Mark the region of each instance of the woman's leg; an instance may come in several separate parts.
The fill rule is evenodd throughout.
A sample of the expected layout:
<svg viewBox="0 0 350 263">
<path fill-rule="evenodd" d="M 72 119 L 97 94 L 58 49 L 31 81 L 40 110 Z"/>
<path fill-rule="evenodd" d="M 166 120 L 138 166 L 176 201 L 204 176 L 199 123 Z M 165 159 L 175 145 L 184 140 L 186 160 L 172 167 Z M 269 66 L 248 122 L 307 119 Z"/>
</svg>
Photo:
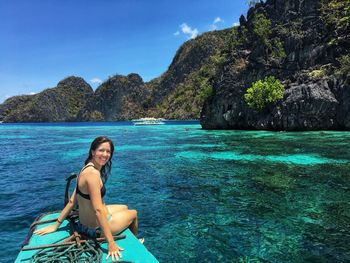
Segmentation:
<svg viewBox="0 0 350 263">
<path fill-rule="evenodd" d="M 119 233 L 124 230 L 124 229 L 129 228 L 134 235 L 137 236 L 138 232 L 138 228 L 137 211 L 135 210 L 124 210 L 113 213 L 112 212 L 112 217 L 109 222 L 109 223 L 112 233 Z"/>
</svg>

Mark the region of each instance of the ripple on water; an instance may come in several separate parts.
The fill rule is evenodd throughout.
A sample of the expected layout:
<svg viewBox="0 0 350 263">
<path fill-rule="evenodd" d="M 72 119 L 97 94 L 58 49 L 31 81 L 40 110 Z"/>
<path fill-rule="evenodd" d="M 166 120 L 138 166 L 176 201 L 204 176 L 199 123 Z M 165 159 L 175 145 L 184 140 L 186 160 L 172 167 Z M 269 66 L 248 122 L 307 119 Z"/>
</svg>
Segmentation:
<svg viewBox="0 0 350 263">
<path fill-rule="evenodd" d="M 69 139 L 69 141 L 66 137 L 65 139 L 61 141 L 57 140 L 59 141 L 54 141 L 50 144 L 53 145 L 63 145 L 80 144 L 88 144 L 88 146 L 91 142 L 91 138 L 87 139 Z"/>
<path fill-rule="evenodd" d="M 197 160 L 205 160 L 209 159 L 220 160 L 229 160 L 240 161 L 257 162 L 255 161 L 264 162 L 276 162 L 293 164 L 302 165 L 314 165 L 330 163 L 346 163 L 349 161 L 338 159 L 332 159 L 319 156 L 315 154 L 300 154 L 278 155 L 266 155 L 266 156 L 251 154 L 243 154 L 236 152 L 231 151 L 227 152 L 211 152 L 189 151 L 183 151 L 176 154 L 176 158 L 183 158 Z"/>
</svg>

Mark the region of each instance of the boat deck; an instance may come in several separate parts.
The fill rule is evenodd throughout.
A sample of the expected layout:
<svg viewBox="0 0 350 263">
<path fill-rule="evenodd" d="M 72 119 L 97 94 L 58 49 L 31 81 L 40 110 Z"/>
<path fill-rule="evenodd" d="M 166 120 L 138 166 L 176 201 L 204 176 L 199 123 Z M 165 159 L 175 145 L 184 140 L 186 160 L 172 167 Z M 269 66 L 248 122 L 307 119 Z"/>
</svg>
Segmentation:
<svg viewBox="0 0 350 263">
<path fill-rule="evenodd" d="M 159 261 L 148 251 L 144 245 L 140 243 L 138 239 L 133 235 L 129 229 L 125 229 L 120 235 L 125 235 L 125 239 L 116 240 L 117 244 L 122 248 L 125 248 L 122 252 L 122 258 L 118 262 L 146 262 L 153 263 Z M 44 236 L 32 235 L 29 241 L 29 244 L 23 247 L 24 248 L 38 246 L 42 246 L 52 244 L 57 244 L 61 243 L 70 236 L 70 226 L 68 221 L 64 220 L 59 228 L 56 232 L 45 235 Z M 22 262 L 31 262 L 34 256 L 43 249 L 37 249 L 35 250 L 31 250 L 23 251 L 21 250 L 15 262 L 17 263 Z M 112 262 L 111 257 L 106 261 L 107 252 L 108 254 L 107 243 L 104 241 L 99 243 L 103 252 L 101 262 Z M 53 213 L 43 216 L 40 221 L 55 219 L 58 217 L 59 213 Z M 35 228 L 41 228 L 52 223 L 46 224 L 40 224 Z M 90 256 L 86 254 L 87 258 Z"/>
</svg>

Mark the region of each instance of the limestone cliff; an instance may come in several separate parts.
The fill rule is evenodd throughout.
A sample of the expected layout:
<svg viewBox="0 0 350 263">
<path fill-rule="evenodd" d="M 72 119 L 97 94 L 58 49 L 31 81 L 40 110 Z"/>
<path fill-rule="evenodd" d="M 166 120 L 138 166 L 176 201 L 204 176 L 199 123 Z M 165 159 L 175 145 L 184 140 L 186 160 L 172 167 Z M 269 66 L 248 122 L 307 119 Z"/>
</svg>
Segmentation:
<svg viewBox="0 0 350 263">
<path fill-rule="evenodd" d="M 169 119 L 198 119 L 208 88 L 207 78 L 213 75 L 215 66 L 213 61 L 225 42 L 228 35 L 229 30 L 208 32 L 194 39 L 187 41 L 180 47 L 167 71 L 159 77 L 145 84 L 141 77 L 134 73 L 127 76 L 116 75 L 108 79 L 97 88 L 95 92 L 89 92 L 89 96 L 82 97 L 85 101 L 77 109 L 73 116 L 67 118 L 62 109 L 56 109 L 62 102 L 63 98 L 56 98 L 57 88 L 50 89 L 33 96 L 19 96 L 8 99 L 0 107 L 0 120 L 7 122 L 48 122 L 73 120 L 78 121 L 109 121 L 126 120 L 148 116 L 155 117 L 161 117 Z M 75 96 L 75 90 L 65 94 L 68 101 L 70 95 Z M 66 106 L 67 110 L 72 108 Z"/>
<path fill-rule="evenodd" d="M 231 37 L 222 55 L 224 59 L 217 74 L 211 79 L 213 94 L 206 100 L 201 113 L 201 125 L 207 129 L 256 129 L 291 130 L 350 129 L 350 59 L 349 55 L 350 45 L 350 1 L 346 0 L 331 1 L 309 0 L 269 0 L 264 3 L 258 3 L 255 7 L 250 9 L 246 18 L 242 16 L 239 27 L 232 29 Z M 243 99 L 246 90 L 256 81 L 262 79 L 266 76 L 274 76 L 283 82 L 286 88 L 283 99 L 260 110 L 250 109 Z"/>
<path fill-rule="evenodd" d="M 53 88 L 47 89 L 37 94 L 33 95 L 16 96 L 8 99 L 2 104 L 0 106 L 0 117 L 2 121 L 7 122 L 55 122 L 78 121 L 77 116 L 80 110 L 84 107 L 86 102 L 93 94 L 93 90 L 82 78 L 74 77 L 68 77 L 58 83 L 57 87 Z"/>
<path fill-rule="evenodd" d="M 145 105 L 147 111 L 147 115 L 169 119 L 199 119 L 201 109 L 206 95 L 206 81 L 215 68 L 215 60 L 217 55 L 223 47 L 230 30 L 222 30 L 204 33 L 196 38 L 186 42 L 180 47 L 175 56 L 167 71 L 159 77 L 146 84 L 147 88 L 150 92 L 147 98 Z"/>
<path fill-rule="evenodd" d="M 89 121 L 94 120 L 112 121 L 119 120 L 129 120 L 145 115 L 144 110 L 142 105 L 144 102 L 147 94 L 147 90 L 141 77 L 136 74 L 130 74 L 126 76 L 117 75 L 110 78 L 98 87 L 86 106 L 79 114 L 81 120 Z"/>
</svg>

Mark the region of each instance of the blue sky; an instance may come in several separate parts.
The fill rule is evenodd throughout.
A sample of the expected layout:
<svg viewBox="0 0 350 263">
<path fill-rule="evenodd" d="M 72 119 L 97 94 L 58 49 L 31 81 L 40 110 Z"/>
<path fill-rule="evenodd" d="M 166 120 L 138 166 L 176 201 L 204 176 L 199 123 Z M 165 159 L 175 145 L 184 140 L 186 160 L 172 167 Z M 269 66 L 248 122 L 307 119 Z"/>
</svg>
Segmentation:
<svg viewBox="0 0 350 263">
<path fill-rule="evenodd" d="M 228 28 L 238 21 L 241 14 L 246 14 L 248 8 L 246 0 L 196 0 L 192 1 L 176 0 L 170 1 L 164 0 L 31 0 L 0 0 L 0 103 L 10 96 L 37 93 L 47 88 L 56 86 L 59 81 L 68 76 L 73 75 L 82 77 L 95 89 L 100 82 L 117 73 L 125 75 L 133 72 L 140 74 L 145 82 L 159 76 L 166 71 L 179 47 L 190 38 L 211 30 Z"/>
</svg>

